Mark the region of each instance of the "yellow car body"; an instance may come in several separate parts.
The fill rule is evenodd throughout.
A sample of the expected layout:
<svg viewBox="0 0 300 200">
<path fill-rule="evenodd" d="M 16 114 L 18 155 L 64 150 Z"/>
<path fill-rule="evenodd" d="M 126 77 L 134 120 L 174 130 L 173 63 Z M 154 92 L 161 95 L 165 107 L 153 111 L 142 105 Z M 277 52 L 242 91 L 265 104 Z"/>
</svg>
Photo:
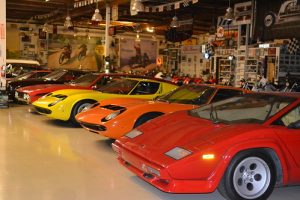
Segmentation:
<svg viewBox="0 0 300 200">
<path fill-rule="evenodd" d="M 116 81 L 103 87 L 99 91 L 76 89 L 71 89 L 59 90 L 48 94 L 40 98 L 32 104 L 38 113 L 48 116 L 48 117 L 65 121 L 71 120 L 70 121 L 76 124 L 75 115 L 82 111 L 85 108 L 101 100 L 112 98 L 130 98 L 153 99 L 159 96 L 167 93 L 177 88 L 177 86 L 169 82 L 162 81 L 151 79 L 131 78 L 127 78 L 117 81 Z M 152 91 L 148 91 L 151 86 Z"/>
</svg>

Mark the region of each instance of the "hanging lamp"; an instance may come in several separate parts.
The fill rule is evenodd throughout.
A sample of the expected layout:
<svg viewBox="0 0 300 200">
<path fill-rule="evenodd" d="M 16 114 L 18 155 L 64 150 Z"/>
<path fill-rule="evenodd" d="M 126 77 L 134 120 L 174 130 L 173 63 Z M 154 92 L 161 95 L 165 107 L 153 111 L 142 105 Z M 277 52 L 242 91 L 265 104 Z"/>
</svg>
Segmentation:
<svg viewBox="0 0 300 200">
<path fill-rule="evenodd" d="M 231 8 L 230 4 L 230 0 L 229 1 L 229 6 L 226 10 L 226 12 L 224 16 L 225 20 L 230 21 L 232 21 L 235 17 L 234 13 L 233 8 Z"/>
<path fill-rule="evenodd" d="M 96 8 L 94 13 L 91 19 L 92 21 L 96 21 L 97 22 L 102 21 L 103 18 L 102 17 L 100 13 L 100 10 L 98 8 L 98 1 L 96 4 Z"/>
</svg>

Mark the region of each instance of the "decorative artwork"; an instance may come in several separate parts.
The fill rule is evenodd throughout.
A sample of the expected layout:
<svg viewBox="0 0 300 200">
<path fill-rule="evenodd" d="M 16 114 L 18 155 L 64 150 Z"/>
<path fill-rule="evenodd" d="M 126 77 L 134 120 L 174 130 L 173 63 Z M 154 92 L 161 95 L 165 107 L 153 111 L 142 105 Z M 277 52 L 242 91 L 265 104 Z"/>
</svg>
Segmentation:
<svg viewBox="0 0 300 200">
<path fill-rule="evenodd" d="M 156 41 L 146 40 L 136 41 L 133 39 L 121 39 L 120 42 L 120 69 L 118 70 L 124 71 L 135 70 L 142 71 L 147 70 L 151 70 L 156 67 L 157 49 L 157 43 Z"/>
<path fill-rule="evenodd" d="M 49 38 L 48 55 L 49 53 L 48 62 L 48 67 L 51 68 L 77 69 L 84 70 L 100 71 L 103 64 L 103 51 L 98 51 L 99 47 L 101 44 L 100 38 L 76 37 L 76 38 L 72 35 L 49 34 Z"/>
<path fill-rule="evenodd" d="M 257 1 L 257 12 L 254 37 L 262 41 L 272 40 L 277 38 L 299 38 L 300 36 L 299 27 L 300 29 L 300 0 L 275 0 L 271 1 Z"/>
</svg>

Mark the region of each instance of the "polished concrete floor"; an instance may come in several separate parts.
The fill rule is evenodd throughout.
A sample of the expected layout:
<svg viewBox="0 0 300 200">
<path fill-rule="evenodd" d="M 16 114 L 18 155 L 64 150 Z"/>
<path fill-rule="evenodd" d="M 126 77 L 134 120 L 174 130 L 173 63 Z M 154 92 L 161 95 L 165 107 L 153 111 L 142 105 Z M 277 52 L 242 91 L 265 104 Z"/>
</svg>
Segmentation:
<svg viewBox="0 0 300 200">
<path fill-rule="evenodd" d="M 43 116 L 28 112 L 28 106 L 14 105 L 7 109 L 0 109 L 0 131 L 1 135 L 0 144 L 0 200 L 97 200 L 101 199 L 114 200 L 126 199 L 135 200 L 207 200 L 221 200 L 223 199 L 217 191 L 211 194 L 190 194 L 178 195 L 165 193 L 142 181 L 120 165 L 116 160 L 116 154 L 112 151 L 110 141 L 103 138 L 98 135 L 88 132 L 81 128 L 75 128 L 62 122 L 49 119 Z M 275 200 L 298 200 L 300 197 L 300 187 L 287 187 L 285 188 L 276 188 L 270 199 Z"/>
</svg>

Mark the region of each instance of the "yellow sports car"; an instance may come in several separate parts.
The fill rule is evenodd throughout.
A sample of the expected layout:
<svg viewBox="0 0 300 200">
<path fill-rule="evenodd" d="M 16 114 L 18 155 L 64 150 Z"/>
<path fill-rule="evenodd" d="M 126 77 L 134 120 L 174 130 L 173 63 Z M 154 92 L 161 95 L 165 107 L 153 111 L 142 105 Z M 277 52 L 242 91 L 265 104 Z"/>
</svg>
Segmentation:
<svg viewBox="0 0 300 200">
<path fill-rule="evenodd" d="M 32 104 L 39 114 L 43 114 L 49 117 L 65 121 L 69 121 L 74 124 L 77 124 L 77 122 L 74 117 L 85 108 L 101 100 L 111 98 L 123 97 L 132 98 L 132 97 L 144 99 L 153 99 L 158 96 L 162 95 L 171 91 L 177 88 L 175 84 L 161 80 L 144 78 L 119 78 L 114 80 L 110 83 L 102 87 L 97 91 L 77 89 L 73 89 L 59 90 L 48 94 L 40 98 Z"/>
</svg>

